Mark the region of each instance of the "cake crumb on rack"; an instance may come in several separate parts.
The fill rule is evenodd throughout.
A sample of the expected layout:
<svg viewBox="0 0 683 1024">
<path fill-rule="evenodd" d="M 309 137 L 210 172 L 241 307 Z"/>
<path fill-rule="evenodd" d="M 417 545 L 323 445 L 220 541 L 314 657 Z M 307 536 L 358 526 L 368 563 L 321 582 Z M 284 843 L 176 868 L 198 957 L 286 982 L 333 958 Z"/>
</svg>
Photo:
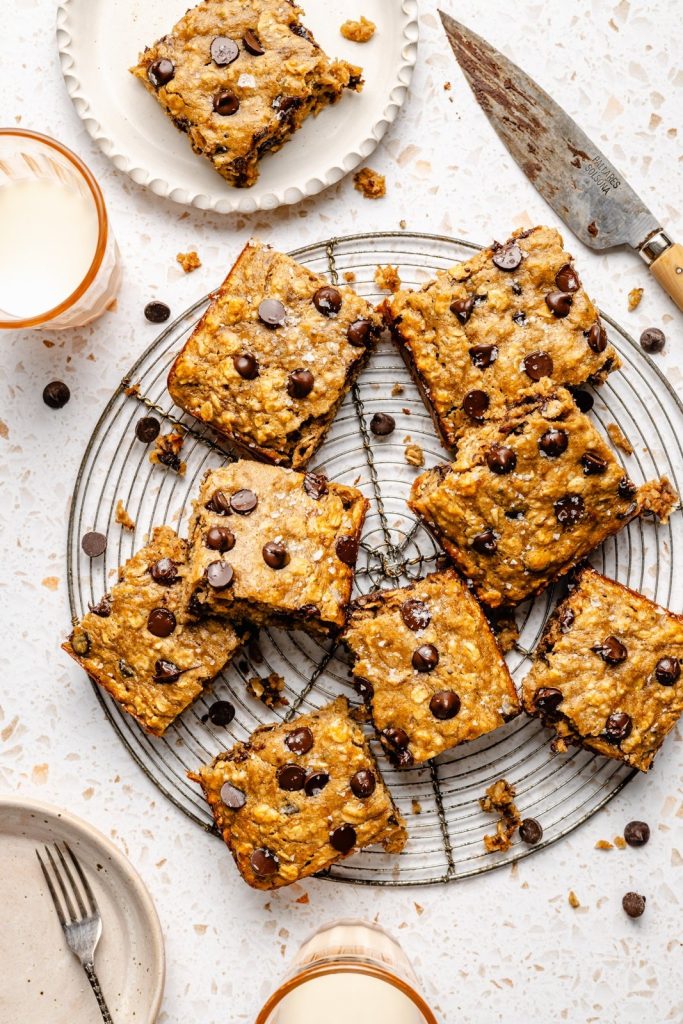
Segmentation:
<svg viewBox="0 0 683 1024">
<path fill-rule="evenodd" d="M 176 256 L 176 260 L 185 273 L 190 273 L 202 266 L 198 253 L 193 250 L 185 253 L 178 253 Z"/>
<path fill-rule="evenodd" d="M 348 283 L 354 283 L 356 280 L 356 275 L 354 271 L 349 270 L 344 272 L 344 280 Z"/>
<path fill-rule="evenodd" d="M 482 809 L 487 813 L 499 815 L 495 834 L 486 834 L 483 841 L 487 853 L 504 852 L 510 848 L 512 838 L 519 827 L 522 820 L 515 802 L 516 791 L 514 786 L 509 783 L 504 779 L 499 779 L 486 789 L 486 795 L 478 800 Z"/>
<path fill-rule="evenodd" d="M 349 19 L 342 24 L 340 28 L 341 35 L 347 40 L 360 43 L 368 42 L 373 36 L 376 30 L 376 26 L 373 22 L 361 15 L 358 20 Z"/>
<path fill-rule="evenodd" d="M 397 382 L 392 386 L 391 393 L 391 397 L 396 397 L 404 393 L 405 388 L 403 384 Z"/>
<path fill-rule="evenodd" d="M 182 477 L 186 474 L 186 463 L 180 459 L 180 454 L 184 440 L 184 434 L 177 432 L 161 435 L 156 439 L 155 446 L 149 456 L 149 461 L 154 464 L 160 464 L 172 470 Z"/>
<path fill-rule="evenodd" d="M 270 709 L 290 703 L 283 695 L 285 684 L 284 678 L 273 671 L 267 677 L 251 676 L 246 683 L 247 690 L 252 697 L 259 700 Z"/>
<path fill-rule="evenodd" d="M 616 423 L 609 423 L 607 426 L 607 432 L 613 444 L 627 455 L 632 455 L 634 450 L 630 442 L 621 429 Z"/>
<path fill-rule="evenodd" d="M 115 511 L 115 521 L 125 529 L 131 531 L 135 531 L 135 522 L 129 514 L 122 499 L 118 499 Z"/>
<path fill-rule="evenodd" d="M 379 288 L 393 293 L 397 291 L 401 288 L 401 282 L 397 267 L 390 264 L 385 266 L 378 265 L 375 271 L 374 278 L 375 282 Z"/>
<path fill-rule="evenodd" d="M 671 514 L 679 504 L 681 498 L 665 475 L 658 479 L 649 481 L 642 485 L 638 490 L 638 496 L 644 511 L 652 513 L 660 523 L 667 524 Z"/>
<path fill-rule="evenodd" d="M 406 462 L 410 465 L 417 467 L 422 467 L 425 461 L 422 447 L 419 444 L 413 443 L 407 444 L 404 451 Z"/>
<path fill-rule="evenodd" d="M 378 199 L 386 196 L 386 179 L 384 175 L 368 167 L 365 167 L 356 172 L 353 179 L 355 189 L 361 193 L 366 199 Z"/>
<path fill-rule="evenodd" d="M 418 815 L 422 813 L 422 806 L 419 801 L 414 797 L 411 802 L 411 809 L 414 814 Z"/>
</svg>

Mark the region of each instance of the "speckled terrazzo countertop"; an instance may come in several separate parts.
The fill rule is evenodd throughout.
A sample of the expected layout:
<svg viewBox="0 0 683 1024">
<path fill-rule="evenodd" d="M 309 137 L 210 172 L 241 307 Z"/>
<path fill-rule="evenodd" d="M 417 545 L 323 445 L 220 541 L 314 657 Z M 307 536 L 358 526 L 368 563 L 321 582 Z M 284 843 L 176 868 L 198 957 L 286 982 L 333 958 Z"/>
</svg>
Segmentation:
<svg viewBox="0 0 683 1024">
<path fill-rule="evenodd" d="M 54 47 L 54 0 L 15 0 L 0 46 L 1 119 L 55 135 L 82 155 L 102 184 L 122 254 L 125 281 L 115 310 L 86 330 L 69 334 L 5 334 L 0 340 L 0 472 L 2 480 L 0 515 L 4 554 L 0 585 L 3 642 L 0 657 L 0 789 L 65 805 L 103 830 L 126 852 L 151 890 L 165 931 L 169 970 L 161 1020 L 166 1024 L 224 1024 L 250 1021 L 303 937 L 321 922 L 339 915 L 376 917 L 402 939 L 441 1021 L 478 1022 L 554 1021 L 650 1024 L 683 1020 L 680 984 L 683 859 L 683 733 L 674 731 L 650 778 L 637 779 L 602 813 L 559 845 L 514 867 L 446 888 L 382 891 L 311 881 L 270 896 L 246 889 L 225 850 L 163 801 L 116 738 L 80 671 L 58 649 L 68 618 L 64 551 L 70 492 L 85 440 L 120 376 L 156 332 L 141 316 L 149 299 L 162 298 L 177 312 L 215 285 L 252 231 L 284 250 L 337 233 L 396 228 L 403 218 L 410 229 L 448 233 L 483 242 L 516 226 L 558 222 L 511 161 L 478 109 L 445 44 L 433 0 L 421 0 L 421 51 L 410 100 L 370 163 L 387 175 L 388 196 L 379 202 L 364 201 L 346 180 L 316 199 L 273 214 L 228 218 L 187 210 L 157 198 L 114 170 L 87 135 L 65 92 Z M 683 238 L 682 74 L 683 28 L 673 0 L 516 3 L 498 0 L 443 1 L 442 5 L 516 60 L 553 93 L 607 151 L 675 237 Z M 604 309 L 637 335 L 646 326 L 661 326 L 669 337 L 667 351 L 657 359 L 681 394 L 681 318 L 634 255 L 593 255 L 569 238 L 585 283 Z M 634 816 L 649 820 L 653 837 L 645 850 L 595 850 L 596 840 L 613 837 Z M 42 387 L 54 377 L 68 381 L 73 399 L 60 413 L 41 402 Z M 637 923 L 623 915 L 620 896 L 631 888 L 648 895 L 647 911 Z M 201 254 L 202 268 L 186 277 L 175 263 L 175 253 L 195 248 Z M 638 285 L 646 290 L 637 311 L 627 312 L 627 293 Z M 573 888 L 582 906 L 573 910 L 566 899 Z"/>
</svg>

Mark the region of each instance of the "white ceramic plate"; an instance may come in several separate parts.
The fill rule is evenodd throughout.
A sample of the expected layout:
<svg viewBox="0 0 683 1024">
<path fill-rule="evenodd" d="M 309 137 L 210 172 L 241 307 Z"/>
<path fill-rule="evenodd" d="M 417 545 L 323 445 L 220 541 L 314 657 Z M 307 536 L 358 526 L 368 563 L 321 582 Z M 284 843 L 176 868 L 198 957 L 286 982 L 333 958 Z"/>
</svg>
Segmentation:
<svg viewBox="0 0 683 1024">
<path fill-rule="evenodd" d="M 94 1024 L 101 1019 L 96 1002 L 82 968 L 67 947 L 34 851 L 57 840 L 68 840 L 93 888 L 103 919 L 103 933 L 96 952 L 96 970 L 114 1020 L 134 1024 L 154 1024 L 162 997 L 165 968 L 163 941 L 157 914 L 146 888 L 127 860 L 105 837 L 84 822 L 59 809 L 25 799 L 1 797 L 0 802 L 0 906 L 3 912 L 0 933 L 0 964 L 3 970 L 0 985 L 0 1020 L 5 1024 Z"/>
<path fill-rule="evenodd" d="M 188 0 L 62 0 L 58 8 L 57 37 L 65 83 L 86 129 L 118 168 L 157 194 L 185 204 L 221 212 L 266 210 L 315 195 L 354 169 L 372 153 L 405 100 L 417 53 L 417 0 L 363 0 L 351 9 L 347 0 L 304 0 L 305 22 L 328 54 L 363 66 L 366 86 L 361 94 L 349 94 L 315 118 L 310 118 L 279 153 L 267 155 L 261 162 L 261 177 L 251 189 L 236 189 L 223 180 L 205 158 L 194 154 L 186 137 L 176 129 L 156 101 L 126 69 L 137 63 L 138 53 L 168 31 L 189 6 Z M 358 17 L 361 12 L 379 27 L 373 39 L 364 45 L 343 39 L 338 28 L 348 17 Z"/>
</svg>

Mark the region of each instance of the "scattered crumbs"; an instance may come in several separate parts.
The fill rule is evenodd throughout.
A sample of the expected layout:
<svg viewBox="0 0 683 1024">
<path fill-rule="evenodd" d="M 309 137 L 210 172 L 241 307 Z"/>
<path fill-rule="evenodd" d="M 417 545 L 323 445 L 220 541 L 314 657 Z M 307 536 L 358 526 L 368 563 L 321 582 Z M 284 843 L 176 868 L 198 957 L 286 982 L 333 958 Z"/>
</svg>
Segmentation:
<svg viewBox="0 0 683 1024">
<path fill-rule="evenodd" d="M 376 25 L 362 15 L 358 21 L 348 20 L 343 23 L 340 28 L 341 35 L 346 39 L 354 42 L 363 43 L 368 42 L 373 36 L 376 30 Z"/>
<path fill-rule="evenodd" d="M 397 382 L 392 386 L 391 393 L 391 397 L 396 397 L 402 394 L 405 389 L 403 384 Z"/>
<path fill-rule="evenodd" d="M 0 420 L 0 435 L 3 439 L 7 439 L 9 436 L 9 429 L 7 425 L 4 421 Z"/>
<path fill-rule="evenodd" d="M 115 512 L 115 521 L 125 529 L 133 532 L 135 528 L 135 522 L 129 514 L 122 500 L 120 498 L 117 502 Z"/>
<path fill-rule="evenodd" d="M 612 843 L 606 840 L 598 840 L 595 845 L 595 849 L 604 850 L 611 850 L 614 848 Z"/>
<path fill-rule="evenodd" d="M 353 482 L 353 486 L 357 486 L 359 483 L 361 479 L 361 474 L 358 474 L 356 478 L 355 478 Z"/>
<path fill-rule="evenodd" d="M 344 280 L 348 283 L 354 283 L 356 280 L 356 275 L 354 271 L 349 270 L 344 272 Z"/>
<path fill-rule="evenodd" d="M 504 779 L 499 779 L 486 789 L 486 795 L 479 800 L 482 810 L 488 813 L 500 815 L 496 825 L 496 834 L 486 834 L 483 839 L 486 853 L 499 852 L 505 852 L 510 848 L 511 840 L 522 821 L 521 817 L 514 801 L 516 794 L 515 788 Z"/>
<path fill-rule="evenodd" d="M 634 450 L 630 442 L 616 423 L 610 423 L 607 427 L 607 432 L 613 444 L 627 455 L 632 455 Z"/>
<path fill-rule="evenodd" d="M 412 810 L 413 814 L 422 814 L 422 807 L 419 801 L 414 797 L 411 802 Z"/>
<path fill-rule="evenodd" d="M 637 308 L 641 301 L 644 289 L 641 287 L 631 289 L 628 295 L 628 310 L 632 311 Z"/>
<path fill-rule="evenodd" d="M 55 346 L 55 342 L 52 341 L 47 339 L 42 339 L 42 342 L 45 347 L 49 349 Z"/>
<path fill-rule="evenodd" d="M 402 409 L 402 413 L 407 416 L 411 416 L 411 411 L 408 407 L 403 407 Z"/>
<path fill-rule="evenodd" d="M 592 221 L 587 227 L 588 234 L 592 237 L 597 237 L 599 230 L 595 222 L 596 221 Z"/>
<path fill-rule="evenodd" d="M 420 445 L 412 443 L 406 446 L 404 451 L 406 462 L 410 465 L 417 467 L 420 467 L 424 465 L 424 452 Z"/>
<path fill-rule="evenodd" d="M 46 576 L 42 581 L 42 585 L 48 589 L 54 591 L 58 589 L 59 582 L 59 578 L 56 576 Z"/>
<path fill-rule="evenodd" d="M 581 906 L 580 902 L 574 891 L 570 889 L 568 896 L 568 903 L 573 909 L 577 909 Z"/>
<path fill-rule="evenodd" d="M 613 842 L 615 847 L 621 850 L 625 849 L 627 845 L 625 840 L 623 836 L 619 835 L 614 837 Z"/>
<path fill-rule="evenodd" d="M 424 907 L 419 904 L 415 902 L 414 903 L 415 910 L 417 915 L 420 916 L 424 913 Z"/>
<path fill-rule="evenodd" d="M 161 435 L 156 439 L 154 448 L 149 457 L 149 462 L 163 465 L 177 473 L 181 476 L 185 476 L 186 463 L 180 460 L 180 452 L 183 446 L 184 434 L 177 432 Z"/>
<path fill-rule="evenodd" d="M 137 396 L 140 390 L 140 386 L 139 382 L 134 384 L 130 384 L 124 388 L 124 394 L 128 396 Z"/>
<path fill-rule="evenodd" d="M 206 933 L 208 926 L 205 924 L 194 924 L 193 928 L 197 935 L 203 935 Z"/>
<path fill-rule="evenodd" d="M 185 273 L 190 273 L 197 269 L 201 266 L 201 261 L 197 252 L 195 251 L 190 251 L 186 253 L 177 253 L 176 260 L 179 264 Z"/>
<path fill-rule="evenodd" d="M 356 172 L 353 179 L 355 189 L 361 193 L 365 198 L 372 199 L 378 199 L 386 196 L 386 179 L 384 175 L 368 167 L 365 167 Z"/>
<path fill-rule="evenodd" d="M 304 893 L 294 901 L 298 904 L 305 905 L 309 904 L 310 900 L 308 893 Z"/>
<path fill-rule="evenodd" d="M 167 862 L 167 858 L 163 858 L 161 859 L 155 863 L 155 867 L 160 870 Z"/>
<path fill-rule="evenodd" d="M 451 91 L 452 86 L 450 81 L 446 81 L 443 86 L 444 91 Z"/>
<path fill-rule="evenodd" d="M 377 266 L 374 276 L 375 282 L 379 288 L 393 293 L 399 290 L 401 286 L 401 282 L 397 267 L 390 265 L 384 266 Z"/>
<path fill-rule="evenodd" d="M 652 513 L 662 525 L 668 523 L 671 513 L 679 505 L 680 497 L 671 484 L 667 476 L 663 476 L 657 480 L 649 481 L 639 487 L 638 492 L 638 498 L 644 511 Z"/>
<path fill-rule="evenodd" d="M 272 708 L 289 704 L 288 700 L 283 695 L 285 684 L 284 678 L 273 671 L 267 677 L 251 676 L 246 683 L 247 690 L 251 696 L 261 701 L 265 706 Z"/>
</svg>

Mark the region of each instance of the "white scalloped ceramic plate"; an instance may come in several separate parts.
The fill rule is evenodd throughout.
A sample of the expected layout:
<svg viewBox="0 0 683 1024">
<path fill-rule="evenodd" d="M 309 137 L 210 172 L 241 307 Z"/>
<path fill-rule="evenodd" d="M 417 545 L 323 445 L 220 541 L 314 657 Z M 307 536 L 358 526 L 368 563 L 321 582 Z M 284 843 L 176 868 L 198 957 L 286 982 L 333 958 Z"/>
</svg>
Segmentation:
<svg viewBox="0 0 683 1024">
<path fill-rule="evenodd" d="M 188 0 L 62 0 L 58 7 L 57 36 L 64 79 L 76 109 L 88 131 L 116 167 L 157 194 L 183 204 L 224 213 L 273 209 L 317 194 L 354 169 L 371 154 L 405 101 L 417 53 L 417 0 L 363 0 L 351 9 L 347 0 L 304 0 L 305 21 L 327 53 L 363 66 L 366 86 L 361 94 L 347 94 L 334 106 L 307 121 L 281 151 L 263 158 L 259 180 L 251 189 L 236 189 L 223 180 L 205 158 L 193 154 L 186 136 L 176 129 L 154 99 L 127 70 L 136 63 L 139 52 L 169 30 L 188 7 Z M 365 44 L 350 43 L 340 35 L 339 26 L 348 18 L 362 13 L 379 27 L 373 39 Z"/>
</svg>

